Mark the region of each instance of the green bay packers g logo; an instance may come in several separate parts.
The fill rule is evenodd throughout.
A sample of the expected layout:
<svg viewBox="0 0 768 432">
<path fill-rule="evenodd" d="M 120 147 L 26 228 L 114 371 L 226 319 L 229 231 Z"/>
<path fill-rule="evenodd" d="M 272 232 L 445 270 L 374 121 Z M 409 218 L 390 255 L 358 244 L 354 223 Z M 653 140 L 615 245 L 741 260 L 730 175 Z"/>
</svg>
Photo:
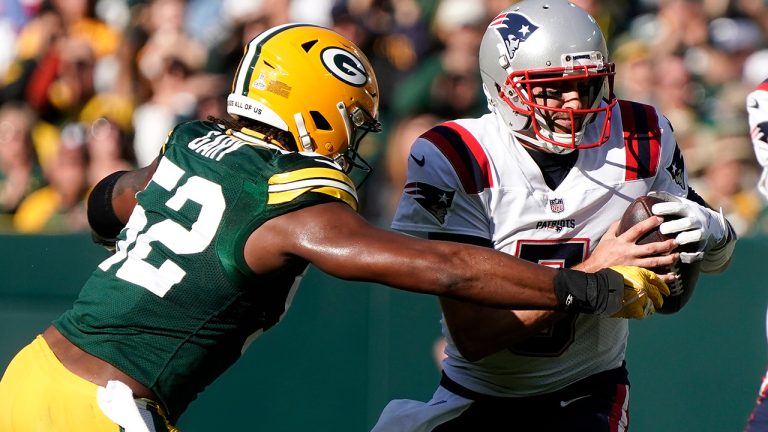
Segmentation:
<svg viewBox="0 0 768 432">
<path fill-rule="evenodd" d="M 342 81 L 350 85 L 357 87 L 362 87 L 367 83 L 368 77 L 364 67 L 360 60 L 352 54 L 342 49 L 334 47 L 330 47 L 323 50 L 321 54 L 321 60 L 326 69 L 333 75 Z"/>
</svg>

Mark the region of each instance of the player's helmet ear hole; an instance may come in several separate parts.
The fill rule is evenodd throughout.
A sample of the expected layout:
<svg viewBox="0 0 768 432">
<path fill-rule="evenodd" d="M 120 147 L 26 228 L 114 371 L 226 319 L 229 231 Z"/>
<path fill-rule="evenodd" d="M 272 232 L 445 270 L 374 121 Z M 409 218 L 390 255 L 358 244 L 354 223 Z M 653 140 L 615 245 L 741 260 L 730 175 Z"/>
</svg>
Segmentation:
<svg viewBox="0 0 768 432">
<path fill-rule="evenodd" d="M 330 124 L 326 119 L 320 112 L 316 111 L 310 111 L 310 114 L 314 122 L 317 129 L 322 130 L 329 130 L 327 131 L 334 130 Z"/>
</svg>

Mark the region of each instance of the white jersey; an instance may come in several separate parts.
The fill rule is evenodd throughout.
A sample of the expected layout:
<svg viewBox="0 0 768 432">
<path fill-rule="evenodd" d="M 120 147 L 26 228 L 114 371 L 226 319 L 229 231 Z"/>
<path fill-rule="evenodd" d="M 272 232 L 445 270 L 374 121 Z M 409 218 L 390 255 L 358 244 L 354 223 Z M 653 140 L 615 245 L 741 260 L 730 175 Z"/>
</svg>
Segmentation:
<svg viewBox="0 0 768 432">
<path fill-rule="evenodd" d="M 765 198 L 768 199 L 768 79 L 763 82 L 747 96 L 747 108 L 751 139 L 756 157 L 762 168 L 762 173 L 757 185 L 758 189 Z M 768 335 L 768 311 L 766 314 L 766 335 Z M 768 375 L 767 373 L 762 387 L 768 386 Z"/>
<path fill-rule="evenodd" d="M 674 139 L 670 123 L 651 106 L 621 101 L 613 108 L 610 140 L 600 147 L 580 150 L 575 165 L 554 191 L 548 187 L 539 168 L 528 153 L 491 113 L 476 119 L 462 119 L 442 124 L 425 133 L 413 144 L 408 164 L 407 182 L 392 224 L 393 229 L 428 238 L 460 238 L 467 235 L 498 250 L 533 262 L 556 267 L 570 267 L 585 260 L 612 223 L 618 220 L 633 199 L 655 189 L 684 197 L 688 191 L 688 181 L 682 157 Z M 443 320 L 443 332 L 448 342 L 444 371 L 452 380 L 476 392 L 499 396 L 527 396 L 555 391 L 593 374 L 621 366 L 624 359 L 628 328 L 628 321 L 575 314 L 561 320 L 549 329 L 514 346 L 475 362 L 466 361 L 458 351 Z M 584 140 L 595 140 L 602 117 L 586 129 Z"/>
<path fill-rule="evenodd" d="M 747 100 L 747 108 L 749 119 L 749 123 L 752 142 L 756 157 L 763 169 L 762 174 L 758 183 L 758 188 L 765 198 L 768 199 L 768 80 L 766 80 L 748 95 Z"/>
</svg>

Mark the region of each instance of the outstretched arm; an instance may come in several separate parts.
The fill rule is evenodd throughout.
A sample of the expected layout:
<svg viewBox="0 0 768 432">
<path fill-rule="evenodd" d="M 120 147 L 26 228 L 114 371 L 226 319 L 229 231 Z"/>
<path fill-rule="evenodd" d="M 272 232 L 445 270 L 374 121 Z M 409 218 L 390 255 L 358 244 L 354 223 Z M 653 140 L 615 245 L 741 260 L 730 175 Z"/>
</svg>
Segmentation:
<svg viewBox="0 0 768 432">
<path fill-rule="evenodd" d="M 381 283 L 410 291 L 456 297 L 471 297 L 488 304 L 508 303 L 553 309 L 558 303 L 554 289 L 554 281 L 557 271 L 508 257 L 481 247 L 438 241 L 427 241 L 372 226 L 348 206 L 338 203 L 329 203 L 309 207 L 286 214 L 265 223 L 252 234 L 246 245 L 246 261 L 256 273 L 267 273 L 280 269 L 290 258 L 299 258 L 309 262 L 328 274 L 343 279 Z"/>
<path fill-rule="evenodd" d="M 499 307 L 526 309 L 567 309 L 603 313 L 620 309 L 624 288 L 623 275 L 608 269 L 595 273 L 584 273 L 572 270 L 558 270 L 541 266 L 486 248 L 449 242 L 421 239 L 374 227 L 347 206 L 339 203 L 328 203 L 305 208 L 278 217 L 267 222 L 252 233 L 245 247 L 246 263 L 258 274 L 268 274 L 279 270 L 292 261 L 298 259 L 309 262 L 328 274 L 344 279 L 375 282 L 414 292 L 432 294 Z"/>
</svg>

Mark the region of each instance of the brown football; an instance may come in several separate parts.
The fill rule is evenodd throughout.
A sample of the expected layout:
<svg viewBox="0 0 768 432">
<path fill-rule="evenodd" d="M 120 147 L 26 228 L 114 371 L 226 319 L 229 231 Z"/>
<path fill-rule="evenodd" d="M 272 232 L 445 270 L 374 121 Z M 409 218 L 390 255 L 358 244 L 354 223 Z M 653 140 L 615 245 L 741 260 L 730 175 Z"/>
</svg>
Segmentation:
<svg viewBox="0 0 768 432">
<path fill-rule="evenodd" d="M 692 295 L 700 273 L 700 262 L 688 264 L 678 261 L 675 265 L 649 269 L 659 274 L 663 274 L 671 272 L 676 272 L 681 276 L 677 281 L 668 284 L 670 295 L 665 298 L 663 305 L 658 311 L 659 313 L 670 314 L 678 312 L 688 301 Z M 617 234 L 623 233 L 637 223 L 653 215 L 651 209 L 654 204 L 664 202 L 662 198 L 651 196 L 641 196 L 634 200 L 625 211 L 621 218 Z M 663 241 L 674 237 L 676 235 L 664 235 L 657 227 L 642 236 L 635 244 L 642 244 Z M 698 249 L 696 243 L 679 246 L 677 252 L 694 252 Z M 678 217 L 674 215 L 666 215 L 664 220 L 672 220 Z"/>
</svg>

